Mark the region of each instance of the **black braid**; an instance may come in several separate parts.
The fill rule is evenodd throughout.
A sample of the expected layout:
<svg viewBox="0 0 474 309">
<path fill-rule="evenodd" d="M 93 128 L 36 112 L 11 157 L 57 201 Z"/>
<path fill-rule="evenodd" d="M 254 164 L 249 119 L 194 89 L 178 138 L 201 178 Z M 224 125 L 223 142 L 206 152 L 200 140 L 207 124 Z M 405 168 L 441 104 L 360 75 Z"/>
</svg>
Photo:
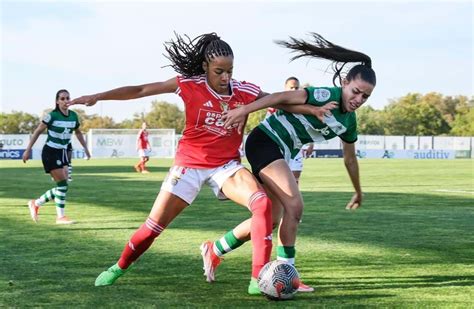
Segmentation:
<svg viewBox="0 0 474 309">
<path fill-rule="evenodd" d="M 176 37 L 176 41 L 165 42 L 165 49 L 169 55 L 165 55 L 171 62 L 170 66 L 177 72 L 186 77 L 197 76 L 205 73 L 202 64 L 204 61 L 209 62 L 215 57 L 224 56 L 233 56 L 232 48 L 215 33 L 210 33 L 201 35 L 191 40 L 189 36 L 185 35 L 186 40 L 175 32 Z"/>
<path fill-rule="evenodd" d="M 311 33 L 315 42 L 311 43 L 291 37 L 289 41 L 275 41 L 275 43 L 290 49 L 297 54 L 290 59 L 292 61 L 302 57 L 313 57 L 325 59 L 333 61 L 333 69 L 334 73 L 333 80 L 333 84 L 336 85 L 336 80 L 341 80 L 341 73 L 346 64 L 352 62 L 360 62 L 362 67 L 356 66 L 363 79 L 375 85 L 376 80 L 375 73 L 372 68 L 372 62 L 370 57 L 363 53 L 347 49 L 343 47 L 334 44 L 316 33 Z M 350 79 L 352 69 L 351 69 L 346 78 Z"/>
</svg>

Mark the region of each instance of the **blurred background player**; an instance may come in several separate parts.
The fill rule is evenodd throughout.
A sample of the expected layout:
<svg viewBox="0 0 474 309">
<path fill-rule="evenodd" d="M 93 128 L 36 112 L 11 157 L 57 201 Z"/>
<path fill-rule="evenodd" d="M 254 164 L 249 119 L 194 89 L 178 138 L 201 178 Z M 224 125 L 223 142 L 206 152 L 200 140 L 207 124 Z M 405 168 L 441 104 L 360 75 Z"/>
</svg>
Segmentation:
<svg viewBox="0 0 474 309">
<path fill-rule="evenodd" d="M 289 166 L 294 176 L 297 183 L 299 184 L 299 180 L 303 169 L 304 159 L 310 157 L 313 152 L 314 147 L 314 143 L 307 143 L 294 158 L 289 161 Z M 297 77 L 292 76 L 287 78 L 285 82 L 285 91 L 294 91 L 300 89 L 300 83 Z M 269 107 L 267 110 L 267 117 L 271 115 L 277 111 L 277 109 L 273 107 Z M 303 287 L 299 290 L 302 291 Z"/>
<path fill-rule="evenodd" d="M 137 136 L 137 149 L 140 159 L 140 160 L 135 166 L 135 170 L 138 172 L 145 173 L 149 173 L 145 166 L 146 162 L 148 162 L 151 151 L 151 146 L 149 142 L 148 136 L 147 125 L 144 121 L 142 124 L 142 128 L 139 132 Z"/>
<path fill-rule="evenodd" d="M 70 143 L 73 131 L 83 147 L 88 160 L 91 157 L 82 133 L 79 129 L 80 123 L 77 114 L 73 111 L 68 109 L 68 103 L 70 99 L 69 91 L 63 89 L 56 92 L 56 106 L 54 110 L 44 116 L 42 121 L 34 132 L 26 149 L 23 155 L 23 162 L 26 162 L 30 157 L 32 148 L 41 133 L 47 128 L 47 139 L 42 151 L 42 161 L 45 172 L 50 174 L 56 183 L 56 187 L 47 191 L 37 199 L 28 201 L 29 212 L 34 222 L 38 222 L 38 216 L 39 208 L 49 201 L 54 199 L 56 206 L 57 217 L 56 224 L 71 224 L 75 222 L 71 220 L 65 215 L 66 196 L 68 189 L 68 165 L 69 161 L 67 152 L 67 148 Z"/>
</svg>

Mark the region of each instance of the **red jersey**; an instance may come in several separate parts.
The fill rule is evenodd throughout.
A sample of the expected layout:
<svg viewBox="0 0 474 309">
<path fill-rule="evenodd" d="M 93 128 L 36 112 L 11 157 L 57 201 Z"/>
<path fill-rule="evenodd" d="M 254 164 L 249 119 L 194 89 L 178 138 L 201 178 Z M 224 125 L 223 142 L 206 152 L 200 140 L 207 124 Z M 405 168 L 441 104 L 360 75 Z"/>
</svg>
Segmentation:
<svg viewBox="0 0 474 309">
<path fill-rule="evenodd" d="M 227 131 L 223 126 L 222 113 L 227 110 L 254 102 L 260 92 L 260 88 L 252 83 L 240 82 L 233 79 L 230 81 L 231 95 L 219 95 L 207 84 L 206 75 L 188 78 L 177 76 L 178 88 L 176 92 L 184 100 L 186 122 L 182 137 L 178 145 L 175 160 L 175 165 L 196 168 L 212 168 L 224 165 L 231 160 L 240 160 L 239 149 L 243 135 L 238 133 L 236 128 Z"/>
<path fill-rule="evenodd" d="M 145 130 L 141 129 L 138 134 L 138 149 L 148 149 L 148 132 Z"/>
</svg>

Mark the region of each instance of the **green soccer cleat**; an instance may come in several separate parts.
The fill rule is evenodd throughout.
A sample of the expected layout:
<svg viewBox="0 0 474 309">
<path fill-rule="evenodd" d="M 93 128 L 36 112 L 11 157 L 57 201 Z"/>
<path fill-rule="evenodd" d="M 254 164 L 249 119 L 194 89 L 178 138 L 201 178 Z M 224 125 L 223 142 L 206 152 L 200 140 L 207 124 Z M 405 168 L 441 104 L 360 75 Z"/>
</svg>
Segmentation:
<svg viewBox="0 0 474 309">
<path fill-rule="evenodd" d="M 117 264 L 112 265 L 107 271 L 102 272 L 96 279 L 95 282 L 95 286 L 104 286 L 113 285 L 116 280 L 123 275 L 126 271 L 127 270 L 122 270 Z"/>
<path fill-rule="evenodd" d="M 259 288 L 257 279 L 253 278 L 252 277 L 249 285 L 248 288 L 248 294 L 253 295 L 260 295 L 262 294 Z"/>
</svg>

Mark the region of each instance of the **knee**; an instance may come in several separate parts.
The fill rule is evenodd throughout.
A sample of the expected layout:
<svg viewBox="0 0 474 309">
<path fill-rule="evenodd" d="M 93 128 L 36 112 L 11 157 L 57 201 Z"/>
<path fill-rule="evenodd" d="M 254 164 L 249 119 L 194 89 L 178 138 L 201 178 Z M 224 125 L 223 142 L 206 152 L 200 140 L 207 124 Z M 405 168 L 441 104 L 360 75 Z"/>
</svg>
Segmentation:
<svg viewBox="0 0 474 309">
<path fill-rule="evenodd" d="M 298 225 L 301 220 L 303 211 L 303 204 L 301 203 L 295 203 L 290 205 L 285 209 L 284 216 L 286 220 L 290 220 L 296 222 Z"/>
</svg>

